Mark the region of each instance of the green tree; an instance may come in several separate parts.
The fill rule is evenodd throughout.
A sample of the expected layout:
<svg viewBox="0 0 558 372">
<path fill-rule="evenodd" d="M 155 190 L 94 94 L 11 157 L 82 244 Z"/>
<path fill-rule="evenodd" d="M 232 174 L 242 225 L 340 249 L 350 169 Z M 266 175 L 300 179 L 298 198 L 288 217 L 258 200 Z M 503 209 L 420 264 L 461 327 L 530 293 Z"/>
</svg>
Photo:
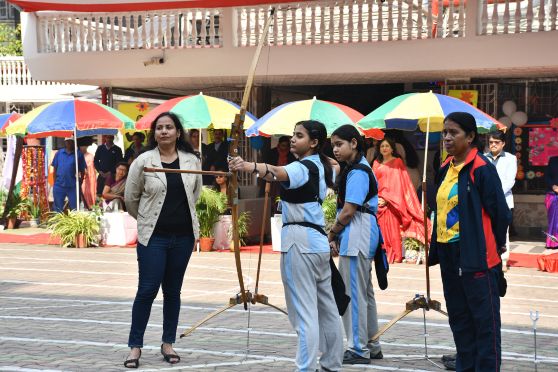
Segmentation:
<svg viewBox="0 0 558 372">
<path fill-rule="evenodd" d="M 0 23 L 0 56 L 20 56 L 23 54 L 21 38 L 21 25 L 17 25 L 15 29 L 8 24 Z"/>
</svg>

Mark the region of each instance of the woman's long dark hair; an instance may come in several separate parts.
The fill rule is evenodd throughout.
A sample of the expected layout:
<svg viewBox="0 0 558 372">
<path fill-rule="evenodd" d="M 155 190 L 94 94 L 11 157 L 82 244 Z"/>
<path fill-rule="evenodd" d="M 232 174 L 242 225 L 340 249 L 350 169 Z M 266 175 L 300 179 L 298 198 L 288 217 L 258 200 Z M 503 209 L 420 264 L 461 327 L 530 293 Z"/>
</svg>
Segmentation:
<svg viewBox="0 0 558 372">
<path fill-rule="evenodd" d="M 323 147 L 327 139 L 327 131 L 325 127 L 321 122 L 315 120 L 299 121 L 295 126 L 301 125 L 305 128 L 308 133 L 311 140 L 317 140 L 318 144 L 315 151 L 315 154 L 318 154 L 321 162 L 324 168 L 325 180 L 327 187 L 333 187 L 333 170 L 328 158 L 323 152 Z"/>
<path fill-rule="evenodd" d="M 354 164 L 358 164 L 364 156 L 364 148 L 365 150 L 364 142 L 361 135 L 358 131 L 353 125 L 348 124 L 342 126 L 338 128 L 332 133 L 331 137 L 336 136 L 343 140 L 350 142 L 354 139 L 357 141 L 357 155 L 355 159 Z M 347 165 L 342 170 L 340 175 L 336 179 L 335 189 L 338 190 L 339 186 L 339 182 L 346 181 L 348 171 L 352 168 Z"/>
<path fill-rule="evenodd" d="M 383 156 L 380 151 L 380 147 L 383 142 L 388 142 L 388 143 L 393 150 L 393 152 L 392 156 L 397 158 L 401 158 L 400 154 L 397 152 L 396 143 L 392 138 L 388 137 L 383 137 L 385 138 L 379 141 L 378 142 L 376 146 L 376 157 L 375 159 L 382 163 L 384 159 L 383 160 Z"/>
<path fill-rule="evenodd" d="M 180 134 L 176 142 L 176 148 L 181 151 L 193 154 L 193 155 L 198 156 L 189 141 L 186 140 L 186 135 L 184 130 L 178 117 L 174 114 L 170 112 L 163 112 L 156 117 L 151 124 L 150 130 L 148 138 L 148 143 L 147 147 L 150 149 L 153 149 L 157 147 L 157 143 L 155 139 L 155 131 L 156 125 L 158 120 L 162 117 L 168 116 L 172 121 L 176 129 Z"/>
</svg>

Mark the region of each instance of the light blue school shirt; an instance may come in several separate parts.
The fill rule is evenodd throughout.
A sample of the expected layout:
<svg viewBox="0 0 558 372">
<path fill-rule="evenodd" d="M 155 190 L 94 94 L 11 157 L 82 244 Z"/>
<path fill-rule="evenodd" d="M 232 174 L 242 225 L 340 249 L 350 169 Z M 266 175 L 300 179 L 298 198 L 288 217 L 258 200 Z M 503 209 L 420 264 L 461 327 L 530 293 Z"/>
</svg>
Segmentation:
<svg viewBox="0 0 558 372">
<path fill-rule="evenodd" d="M 281 233 L 281 252 L 288 252 L 291 247 L 297 246 L 302 253 L 326 253 L 330 252 L 329 244 L 326 236 L 325 236 L 313 228 L 296 225 L 283 226 Z M 291 222 L 307 222 L 325 228 L 325 217 L 321 206 L 317 201 L 298 204 L 286 202 L 282 200 L 281 203 L 283 224 Z M 299 161 L 295 161 L 285 166 L 284 168 L 289 178 L 289 182 L 282 182 L 281 185 L 286 189 L 295 189 L 301 187 L 309 181 L 309 169 Z M 324 175 L 324 169 L 318 155 L 311 155 L 301 160 L 309 160 L 315 163 L 319 171 L 319 199 L 324 200 L 326 196 L 327 188 Z"/>
<path fill-rule="evenodd" d="M 379 230 L 375 215 L 356 211 L 353 217 L 339 235 L 341 256 L 358 256 L 359 251 L 366 257 L 370 259 L 374 257 L 378 245 L 379 235 Z M 354 169 L 349 172 L 346 181 L 346 194 L 345 201 L 360 206 L 366 204 L 375 213 L 377 213 L 378 207 L 378 195 L 376 195 L 367 202 L 365 200 L 369 190 L 369 177 L 365 171 L 358 169 Z M 369 168 L 371 168 L 364 157 L 359 162 Z M 338 209 L 337 214 L 338 215 L 342 209 Z"/>
</svg>

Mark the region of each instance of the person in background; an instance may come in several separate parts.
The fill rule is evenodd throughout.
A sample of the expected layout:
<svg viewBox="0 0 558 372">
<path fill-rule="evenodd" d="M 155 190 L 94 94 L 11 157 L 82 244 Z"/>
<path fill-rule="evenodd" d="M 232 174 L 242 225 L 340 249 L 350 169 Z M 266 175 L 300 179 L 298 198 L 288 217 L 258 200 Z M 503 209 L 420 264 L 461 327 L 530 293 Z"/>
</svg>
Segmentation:
<svg viewBox="0 0 558 372">
<path fill-rule="evenodd" d="M 371 360 L 383 358 L 379 340 L 368 342 L 378 331 L 377 309 L 371 275 L 372 271 L 372 262 L 379 244 L 380 236 L 376 214 L 378 207 L 378 191 L 376 179 L 364 155 L 364 147 L 361 135 L 353 125 L 343 125 L 332 132 L 331 141 L 334 154 L 338 162 L 346 164 L 336 182 L 337 190 L 337 217 L 328 235 L 333 257 L 339 255 L 339 271 L 347 287 L 345 292 L 352 298 L 349 307 L 342 317 L 348 345 L 343 358 L 343 364 L 369 364 Z"/>
<path fill-rule="evenodd" d="M 103 135 L 102 138 L 103 144 L 98 147 L 95 153 L 94 160 L 95 169 L 98 171 L 97 184 L 97 195 L 101 196 L 103 191 L 106 178 L 110 175 L 114 175 L 117 164 L 122 161 L 123 157 L 122 150 L 118 146 L 114 145 L 114 135 Z"/>
<path fill-rule="evenodd" d="M 121 162 L 117 164 L 114 179 L 111 175 L 106 180 L 102 196 L 105 203 L 105 211 L 114 211 L 125 210 L 124 199 L 126 180 L 129 168 L 129 164 L 126 162 Z"/>
<path fill-rule="evenodd" d="M 225 141 L 225 131 L 221 129 L 217 129 L 213 131 L 214 142 L 204 147 L 203 151 L 204 153 L 204 161 L 202 165 L 203 170 L 214 170 L 220 167 L 227 167 L 228 146 L 228 142 Z M 204 185 L 211 185 L 213 182 L 213 176 L 203 176 Z"/>
<path fill-rule="evenodd" d="M 546 185 L 547 187 L 545 201 L 545 205 L 547 210 L 548 228 L 546 243 L 546 248 L 553 249 L 558 249 L 558 156 L 550 157 L 545 174 Z"/>
<path fill-rule="evenodd" d="M 124 157 L 124 161 L 129 164 L 143 152 L 147 150 L 143 143 L 145 139 L 145 134 L 141 132 L 135 132 L 130 136 L 128 132 L 126 135 L 128 140 L 132 142 L 126 151 Z"/>
<path fill-rule="evenodd" d="M 264 161 L 269 164 L 276 166 L 285 166 L 291 163 L 296 160 L 295 156 L 291 153 L 290 148 L 290 136 L 281 136 L 278 140 L 277 146 L 269 151 Z M 281 213 L 278 209 L 279 204 L 275 202 L 280 193 L 280 186 L 276 183 L 272 183 L 270 189 L 269 197 L 272 202 L 273 208 L 273 213 Z"/>
<path fill-rule="evenodd" d="M 442 139 L 449 156 L 442 165 L 436 180 L 437 192 L 437 207 L 429 254 L 429 266 L 440 264 L 442 283 L 449 321 L 457 351 L 456 371 L 501 371 L 501 338 L 500 293 L 504 290 L 501 286 L 503 277 L 499 252 L 505 246 L 507 230 L 511 216 L 496 169 L 478 150 L 478 136 L 476 122 L 471 114 L 463 112 L 454 112 L 445 117 Z"/>
<path fill-rule="evenodd" d="M 74 141 L 74 137 L 68 137 L 64 139 L 65 147 L 56 152 L 51 165 L 54 169 L 54 184 L 53 188 L 54 208 L 55 212 L 62 212 L 64 208 L 64 201 L 67 196 L 69 208 L 73 210 L 77 208 L 76 183 L 76 157 Z M 80 180 L 86 169 L 86 164 L 84 156 L 79 150 L 77 153 L 78 169 Z"/>
<path fill-rule="evenodd" d="M 213 250 L 228 250 L 231 248 L 232 228 L 231 230 L 232 224 L 231 209 L 228 207 L 220 217 L 214 228 L 214 239 Z M 212 189 L 226 196 L 228 191 L 229 183 L 229 176 L 220 175 L 216 176 L 213 184 Z M 216 171 L 228 172 L 228 168 L 217 167 Z M 239 197 L 240 199 L 240 194 L 238 193 Z"/>
<path fill-rule="evenodd" d="M 92 145 L 93 141 L 92 137 L 83 137 L 77 139 L 78 143 L 77 143 L 81 153 L 83 153 L 86 164 L 86 169 L 85 173 L 81 187 L 82 193 L 86 207 L 89 209 L 96 204 L 96 173 L 94 165 L 94 155 L 86 150 L 87 148 Z"/>
<path fill-rule="evenodd" d="M 413 185 L 416 191 L 420 187 L 422 179 L 420 171 L 418 168 L 419 162 L 418 155 L 414 147 L 404 135 L 402 131 L 398 130 L 391 130 L 388 135 L 396 142 L 396 149 L 403 161 L 405 165 L 407 171 L 411 179 Z"/>
<path fill-rule="evenodd" d="M 343 334 L 342 326 L 332 289 L 330 261 L 330 249 L 324 228 L 325 224 L 324 214 L 319 201 L 326 197 L 327 186 L 332 186 L 333 163 L 338 164 L 323 154 L 322 149 L 327 139 L 326 127 L 321 123 L 311 120 L 296 123 L 290 145 L 291 151 L 299 160 L 284 166 L 275 166 L 264 163 L 246 162 L 241 157 L 235 157 L 229 161 L 229 169 L 258 174 L 265 180 L 280 182 L 283 189 L 281 195 L 283 227 L 281 242 L 281 258 L 280 265 L 289 319 L 298 336 L 296 359 L 296 371 L 316 371 L 318 352 L 322 352 L 319 363 L 322 371 L 341 371 L 343 355 Z"/>
<path fill-rule="evenodd" d="M 376 157 L 376 149 L 378 140 L 377 140 L 373 138 L 365 138 L 365 157 L 367 161 L 370 165 L 372 165 L 374 160 Z"/>
<path fill-rule="evenodd" d="M 499 131 L 491 133 L 487 136 L 488 141 L 489 151 L 485 155 L 490 162 L 495 166 L 501 181 L 507 204 L 513 215 L 514 201 L 512 191 L 514 185 L 517 172 L 517 158 L 504 150 L 505 144 L 505 133 L 503 132 Z M 502 253 L 501 257 L 502 261 L 502 268 L 504 272 L 507 271 L 510 252 L 509 233 L 509 227 L 506 236 L 506 251 Z"/>
<path fill-rule="evenodd" d="M 157 116 L 151 125 L 148 141 L 149 150 L 143 153 L 132 163 L 125 187 L 125 201 L 128 214 L 137 219 L 138 233 L 137 255 L 139 278 L 137 291 L 132 310 L 132 322 L 128 342 L 131 351 L 123 365 L 128 368 L 138 368 L 146 329 L 154 299 L 162 286 L 163 294 L 163 328 L 161 352 L 165 361 L 171 364 L 179 363 L 180 358 L 173 349 L 176 335 L 181 304 L 180 294 L 186 269 L 192 252 L 195 240 L 199 235 L 199 224 L 196 214 L 195 206 L 202 189 L 201 175 L 172 173 L 145 173 L 144 166 L 170 169 L 201 170 L 201 164 L 192 147 L 186 140 L 179 118 L 172 113 L 164 112 Z"/>
<path fill-rule="evenodd" d="M 192 146 L 194 150 L 194 152 L 198 154 L 199 157 L 200 153 L 200 131 L 197 129 L 192 129 L 188 131 L 188 139 Z"/>
<path fill-rule="evenodd" d="M 295 156 L 290 152 L 290 136 L 281 136 L 278 140 L 277 146 L 270 150 L 266 158 L 266 163 L 271 164 L 277 166 L 284 166 L 291 163 L 296 160 Z"/>
<path fill-rule="evenodd" d="M 424 223 L 424 215 L 416 192 L 402 160 L 396 149 L 395 143 L 390 137 L 386 137 L 378 142 L 377 157 L 372 167 L 377 178 L 379 187 L 378 214 L 378 219 L 384 240 L 384 246 L 390 263 L 397 262 L 402 262 L 403 258 L 402 236 L 425 242 Z"/>
</svg>

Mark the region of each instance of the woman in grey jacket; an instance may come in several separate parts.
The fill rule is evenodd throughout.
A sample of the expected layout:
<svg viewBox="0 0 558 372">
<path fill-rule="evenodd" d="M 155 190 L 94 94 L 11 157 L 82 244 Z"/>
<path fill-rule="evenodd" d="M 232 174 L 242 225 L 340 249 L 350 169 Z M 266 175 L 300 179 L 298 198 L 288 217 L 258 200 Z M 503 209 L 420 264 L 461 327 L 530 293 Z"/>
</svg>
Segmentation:
<svg viewBox="0 0 558 372">
<path fill-rule="evenodd" d="M 145 173 L 144 167 L 196 170 L 201 170 L 201 164 L 192 147 L 185 139 L 185 135 L 178 118 L 174 114 L 166 112 L 159 115 L 152 123 L 148 146 L 150 150 L 140 155 L 131 165 L 125 188 L 125 201 L 128 213 L 137 219 L 138 231 L 137 253 L 139 272 L 138 288 L 132 311 L 132 321 L 128 345 L 132 349 L 124 365 L 128 368 L 138 368 L 144 334 L 149 318 L 152 304 L 161 286 L 163 291 L 163 330 L 161 352 L 167 362 L 173 364 L 178 363 L 181 359 L 174 351 L 172 345 L 175 341 L 180 308 L 180 292 L 186 268 L 199 232 L 199 226 L 195 211 L 195 205 L 201 191 L 202 183 L 201 175 L 169 173 Z"/>
</svg>

